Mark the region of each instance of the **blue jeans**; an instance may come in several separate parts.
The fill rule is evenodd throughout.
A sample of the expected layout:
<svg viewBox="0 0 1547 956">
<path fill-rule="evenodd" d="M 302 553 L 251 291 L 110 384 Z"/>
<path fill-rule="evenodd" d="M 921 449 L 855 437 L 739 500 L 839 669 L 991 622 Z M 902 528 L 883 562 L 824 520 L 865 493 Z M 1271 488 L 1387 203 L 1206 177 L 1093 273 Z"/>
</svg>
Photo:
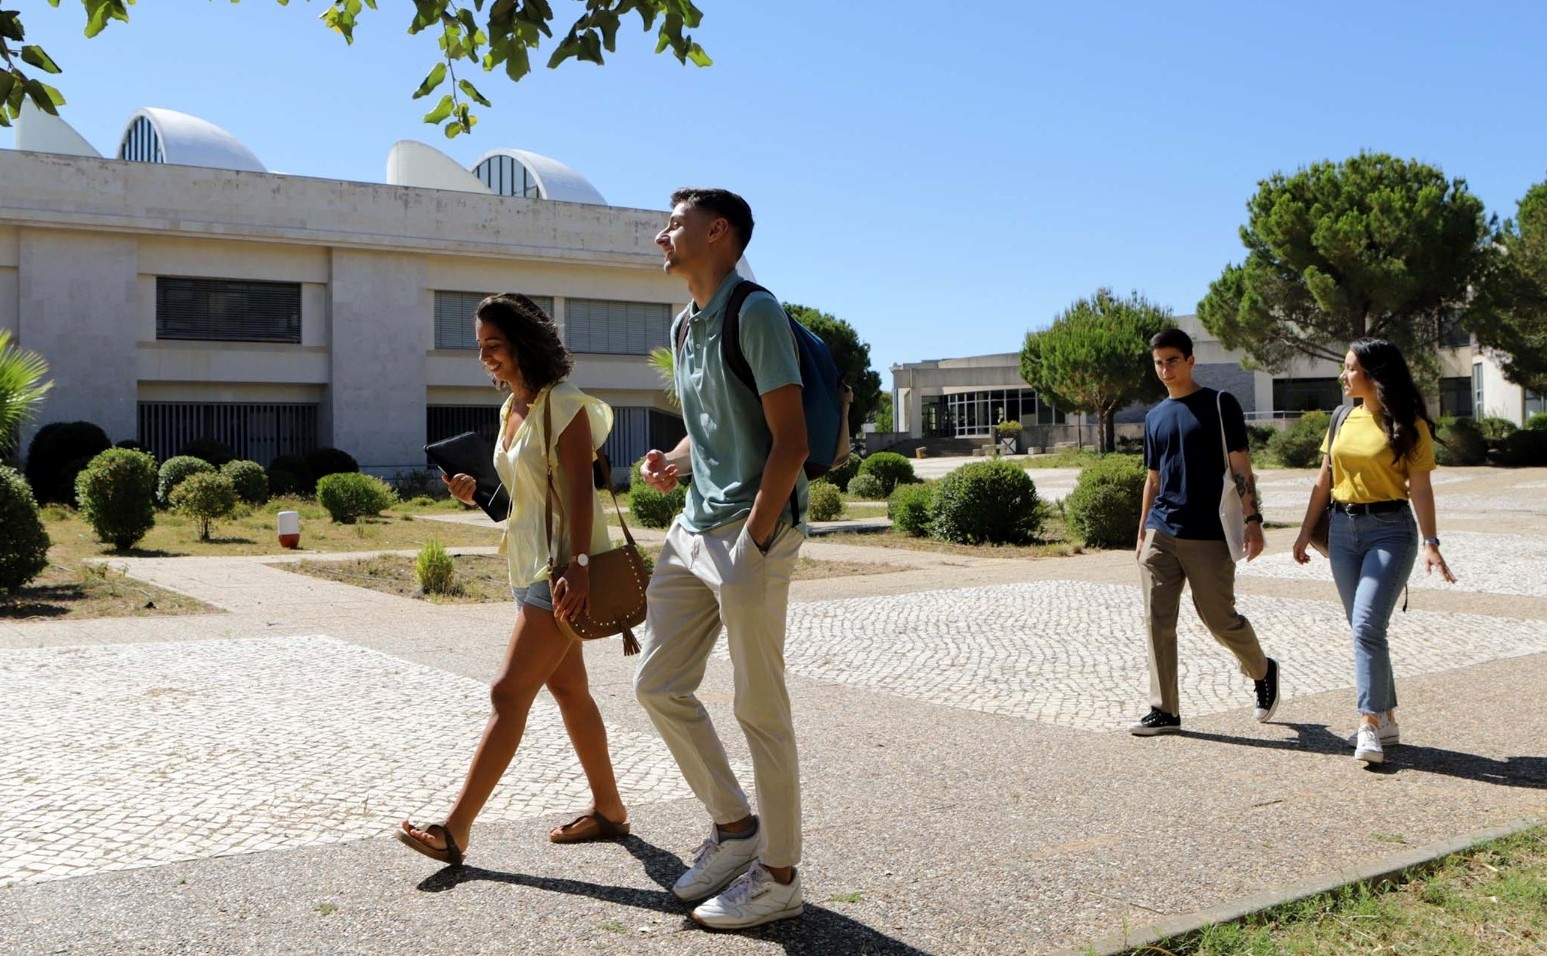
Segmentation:
<svg viewBox="0 0 1547 956">
<path fill-rule="evenodd" d="M 1352 631 L 1359 712 L 1378 715 L 1396 707 L 1397 699 L 1387 636 L 1389 621 L 1399 595 L 1406 585 L 1418 554 L 1418 533 L 1411 508 L 1391 512 L 1353 515 L 1334 510 L 1329 527 L 1329 553 L 1333 576 Z"/>
</svg>

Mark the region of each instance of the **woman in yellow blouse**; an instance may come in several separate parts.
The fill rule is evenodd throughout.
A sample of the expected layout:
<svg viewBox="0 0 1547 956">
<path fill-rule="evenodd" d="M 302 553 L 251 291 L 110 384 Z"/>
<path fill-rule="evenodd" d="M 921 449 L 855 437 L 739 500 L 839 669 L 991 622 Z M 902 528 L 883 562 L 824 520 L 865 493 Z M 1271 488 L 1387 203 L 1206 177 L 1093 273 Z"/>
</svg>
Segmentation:
<svg viewBox="0 0 1547 956">
<path fill-rule="evenodd" d="M 1456 581 L 1440 552 L 1431 475 L 1435 467 L 1432 423 L 1401 351 L 1387 341 L 1367 338 L 1351 344 L 1340 376 L 1346 397 L 1363 401 L 1349 412 L 1325 455 L 1293 553 L 1296 562 L 1307 563 L 1310 531 L 1331 502 L 1328 551 L 1334 579 L 1353 633 L 1360 723 L 1352 739 L 1356 759 L 1370 765 L 1383 761 L 1383 744 L 1396 744 L 1401 739 L 1394 711 L 1397 699 L 1387 637 L 1389 619 L 1412 570 L 1422 542 L 1422 559 L 1427 574 L 1438 571 L 1448 583 Z"/>
<path fill-rule="evenodd" d="M 550 832 L 551 841 L 565 843 L 624 836 L 630 831 L 626 812 L 617 789 L 602 718 L 589 689 L 581 643 L 562 634 L 554 618 L 569 618 L 587 609 L 590 591 L 588 557 L 612 547 L 592 483 L 592 461 L 614 424 L 611 408 L 565 381 L 574 364 L 552 320 L 526 296 L 507 294 L 486 298 L 476 309 L 476 333 L 481 361 L 498 388 L 511 392 L 500 413 L 501 429 L 493 461 L 513 505 L 502 542 L 518 612 L 503 663 L 491 689 L 492 710 L 460 794 L 444 821 L 419 827 L 404 820 L 396 838 L 414 850 L 453 866 L 461 864 L 473 823 L 517 751 L 535 695 L 545 685 L 555 699 L 592 791 L 593 807 L 579 818 Z M 558 560 L 568 567 L 550 587 L 545 517 L 548 467 L 555 475 Z M 454 498 L 472 505 L 475 480 L 464 473 L 445 479 Z M 545 403 L 557 440 L 545 433 Z"/>
</svg>

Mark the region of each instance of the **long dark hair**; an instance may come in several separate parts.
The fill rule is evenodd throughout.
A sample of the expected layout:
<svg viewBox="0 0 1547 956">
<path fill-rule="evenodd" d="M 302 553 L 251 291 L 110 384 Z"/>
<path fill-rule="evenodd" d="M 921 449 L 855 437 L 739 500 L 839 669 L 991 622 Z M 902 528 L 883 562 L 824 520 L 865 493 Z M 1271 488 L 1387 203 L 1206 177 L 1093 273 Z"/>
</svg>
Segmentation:
<svg viewBox="0 0 1547 956">
<path fill-rule="evenodd" d="M 490 296 L 481 301 L 474 312 L 477 319 L 495 325 L 504 336 L 513 352 L 518 372 L 527 387 L 537 392 L 566 378 L 573 368 L 573 357 L 563 344 L 557 326 L 546 313 L 526 296 L 516 293 L 507 293 Z M 496 381 L 496 387 L 504 389 L 506 384 Z"/>
<path fill-rule="evenodd" d="M 1420 440 L 1417 424 L 1420 419 L 1428 426 L 1432 438 L 1435 426 L 1427 412 L 1424 398 L 1414 381 L 1408 364 L 1398 348 L 1386 340 L 1374 338 L 1364 338 L 1351 343 L 1350 348 L 1362 368 L 1374 383 L 1377 398 L 1384 411 L 1379 422 L 1394 453 L 1394 464 L 1413 454 Z"/>
</svg>

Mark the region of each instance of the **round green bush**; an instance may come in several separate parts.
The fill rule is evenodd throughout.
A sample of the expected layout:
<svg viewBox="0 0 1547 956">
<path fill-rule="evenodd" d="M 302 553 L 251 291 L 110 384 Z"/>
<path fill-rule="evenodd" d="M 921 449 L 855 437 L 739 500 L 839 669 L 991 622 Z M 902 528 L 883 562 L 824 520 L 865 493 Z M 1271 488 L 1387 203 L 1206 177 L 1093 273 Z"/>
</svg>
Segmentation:
<svg viewBox="0 0 1547 956">
<path fill-rule="evenodd" d="M 942 479 L 937 490 L 932 533 L 934 537 L 958 543 L 1023 543 L 1035 537 L 1041 530 L 1043 513 L 1033 481 L 1023 468 L 1003 460 L 986 460 L 965 464 Z"/>
<path fill-rule="evenodd" d="M 323 476 L 317 483 L 317 500 L 335 522 L 352 525 L 358 518 L 379 514 L 398 501 L 396 494 L 386 482 L 376 477 L 353 472 L 340 472 Z"/>
<path fill-rule="evenodd" d="M 39 504 L 54 503 L 75 504 L 74 494 L 76 477 L 96 455 L 113 446 L 101 427 L 88 421 L 52 422 L 40 428 L 29 443 L 24 474 Z"/>
<path fill-rule="evenodd" d="M 97 455 L 77 478 L 76 494 L 82 516 L 92 527 L 99 541 L 111 544 L 120 551 L 133 547 L 154 525 L 158 471 L 154 458 L 146 452 L 123 448 L 112 448 Z"/>
<path fill-rule="evenodd" d="M 882 500 L 888 497 L 889 490 L 882 478 L 871 474 L 861 473 L 851 479 L 846 490 L 851 496 L 867 500 Z"/>
<path fill-rule="evenodd" d="M 1478 418 L 1476 422 L 1484 438 L 1488 440 L 1490 444 L 1502 441 L 1517 430 L 1518 426 L 1512 421 L 1499 417 L 1489 417 Z"/>
<path fill-rule="evenodd" d="M 865 458 L 860 465 L 858 474 L 874 476 L 882 482 L 883 490 L 878 498 L 886 498 L 897 485 L 914 483 L 916 479 L 912 463 L 903 455 L 893 452 L 879 452 Z"/>
<path fill-rule="evenodd" d="M 0 465 L 0 527 L 5 530 L 0 536 L 0 591 L 14 591 L 30 582 L 47 567 L 47 552 L 51 542 L 39 516 L 38 506 L 31 489 L 21 473 L 8 466 Z"/>
<path fill-rule="evenodd" d="M 910 484 L 897 487 L 888 500 L 888 515 L 896 530 L 913 537 L 925 537 L 930 534 L 934 516 L 935 498 L 937 483 L 928 482 L 919 484 Z"/>
<path fill-rule="evenodd" d="M 857 452 L 852 452 L 840 466 L 831 469 L 823 475 L 822 479 L 832 484 L 836 489 L 846 489 L 848 484 L 859 471 L 864 456 Z"/>
<path fill-rule="evenodd" d="M 421 548 L 416 558 L 415 567 L 415 578 L 424 594 L 453 595 L 460 590 L 456 577 L 454 560 L 437 539 L 432 539 Z"/>
<path fill-rule="evenodd" d="M 839 519 L 842 515 L 844 506 L 840 492 L 835 486 L 824 480 L 810 482 L 807 518 L 814 521 L 829 521 Z"/>
<path fill-rule="evenodd" d="M 236 490 L 231 480 L 204 463 L 207 470 L 193 472 L 172 487 L 169 502 L 175 512 L 200 521 L 200 540 L 210 540 L 211 525 L 216 520 L 228 517 L 234 512 L 237 502 Z"/>
<path fill-rule="evenodd" d="M 336 448 L 325 447 L 313 449 L 304 456 L 310 475 L 314 481 L 319 482 L 327 475 L 345 473 L 359 473 L 359 465 L 351 455 Z"/>
<path fill-rule="evenodd" d="M 1527 420 L 1525 428 L 1532 430 L 1547 430 L 1547 412 L 1540 412 L 1532 414 Z"/>
<path fill-rule="evenodd" d="M 1498 452 L 1498 464 L 1508 467 L 1536 467 L 1547 465 L 1547 430 L 1526 428 L 1517 430 L 1506 437 L 1500 444 Z"/>
<path fill-rule="evenodd" d="M 238 459 L 230 461 L 220 467 L 220 472 L 231 480 L 240 499 L 247 504 L 260 505 L 266 503 L 269 497 L 269 478 L 262 466 L 256 462 Z"/>
<path fill-rule="evenodd" d="M 206 437 L 192 440 L 186 443 L 177 454 L 181 456 L 199 457 L 218 469 L 236 458 L 235 452 L 225 443 L 215 439 Z"/>
<path fill-rule="evenodd" d="M 1087 547 L 1098 548 L 1132 547 L 1137 539 L 1146 471 L 1139 457 L 1125 455 L 1108 455 L 1082 470 L 1075 488 L 1063 503 L 1071 532 Z"/>
<path fill-rule="evenodd" d="M 1475 466 L 1484 464 L 1487 459 L 1487 441 L 1475 420 L 1468 418 L 1442 419 L 1436 431 L 1435 457 L 1438 464 L 1448 466 Z"/>
<path fill-rule="evenodd" d="M 297 455 L 280 455 L 273 459 L 268 468 L 271 495 L 293 494 L 308 495 L 315 494 L 316 479 L 304 457 Z"/>
<path fill-rule="evenodd" d="M 157 502 L 164 507 L 172 507 L 172 494 L 176 487 L 192 475 L 202 473 L 213 473 L 217 470 L 208 461 L 191 456 L 176 456 L 162 463 L 159 470 L 156 493 Z"/>
<path fill-rule="evenodd" d="M 1306 468 L 1319 466 L 1321 462 L 1321 444 L 1325 439 L 1331 418 L 1326 411 L 1308 411 L 1290 427 L 1275 433 L 1267 442 L 1268 453 L 1284 468 Z"/>
</svg>

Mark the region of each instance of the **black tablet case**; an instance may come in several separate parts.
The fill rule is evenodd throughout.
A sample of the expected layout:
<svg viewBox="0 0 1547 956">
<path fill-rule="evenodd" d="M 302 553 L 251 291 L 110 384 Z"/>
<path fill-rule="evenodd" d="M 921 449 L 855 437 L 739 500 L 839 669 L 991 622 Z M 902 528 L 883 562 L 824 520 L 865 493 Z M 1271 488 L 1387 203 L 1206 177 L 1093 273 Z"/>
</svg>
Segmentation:
<svg viewBox="0 0 1547 956">
<path fill-rule="evenodd" d="M 510 504 L 508 495 L 493 466 L 493 441 L 474 432 L 466 432 L 425 446 L 425 452 L 447 475 L 466 474 L 475 479 L 474 501 L 495 522 L 504 522 L 509 514 Z"/>
</svg>

